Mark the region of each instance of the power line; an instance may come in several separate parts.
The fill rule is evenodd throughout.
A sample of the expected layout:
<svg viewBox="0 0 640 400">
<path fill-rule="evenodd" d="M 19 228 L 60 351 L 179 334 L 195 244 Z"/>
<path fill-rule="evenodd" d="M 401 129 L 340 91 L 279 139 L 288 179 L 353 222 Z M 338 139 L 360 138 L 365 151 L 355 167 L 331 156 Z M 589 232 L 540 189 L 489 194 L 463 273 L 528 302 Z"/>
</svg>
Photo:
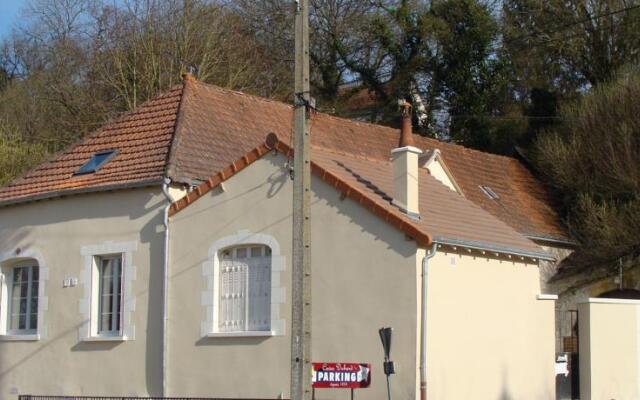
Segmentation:
<svg viewBox="0 0 640 400">
<path fill-rule="evenodd" d="M 560 37 L 547 40 L 543 43 L 540 43 L 539 46 L 553 42 L 570 39 L 581 36 L 584 36 L 584 33 L 580 32 L 568 35 Z M 634 20 L 632 20 L 625 23 L 620 23 L 615 25 L 617 28 L 626 26 L 631 25 L 638 22 Z M 612 28 L 614 25 L 607 25 L 609 26 L 604 26 L 594 29 L 592 33 L 598 32 L 603 30 Z M 538 47 L 537 45 L 532 47 Z"/>
<path fill-rule="evenodd" d="M 640 4 L 631 6 L 601 14 L 581 20 L 566 24 L 560 26 L 553 30 L 545 32 L 535 33 L 529 33 L 516 38 L 505 41 L 505 44 L 509 44 L 525 39 L 535 36 L 539 36 L 544 35 L 548 36 L 553 35 L 557 33 L 562 32 L 574 26 L 597 20 L 605 17 L 610 16 L 629 11 L 640 8 Z"/>
<path fill-rule="evenodd" d="M 594 21 L 609 16 L 618 14 L 640 8 L 640 4 L 597 15 L 578 21 L 563 25 L 551 31 L 536 33 L 532 33 L 508 40 L 503 43 L 507 44 L 511 44 L 515 42 L 523 40 L 530 37 L 539 36 L 550 36 L 565 31 L 570 28 L 587 22 Z M 535 48 L 553 42 L 570 39 L 584 34 L 580 32 L 575 34 L 567 35 L 556 38 L 552 38 L 532 46 L 527 46 L 530 48 Z M 342 83 L 341 85 L 345 86 L 363 82 L 364 80 L 360 78 L 358 78 Z M 380 79 L 388 78 L 393 76 L 393 72 L 386 72 L 379 75 L 375 78 Z M 637 21 L 633 20 L 625 23 L 616 24 L 615 27 L 624 27 L 635 23 Z M 591 32 L 596 32 L 613 27 L 612 23 L 611 25 L 596 28 Z"/>
<path fill-rule="evenodd" d="M 521 120 L 544 120 L 567 121 L 575 121 L 584 120 L 588 118 L 567 117 L 559 116 L 529 116 L 525 115 L 517 116 L 510 117 L 510 116 L 486 115 L 479 114 L 475 115 L 466 115 L 462 114 L 460 115 L 450 115 L 448 116 L 451 120 L 456 119 L 467 119 L 478 118 L 498 120 L 510 120 L 514 121 Z"/>
<path fill-rule="evenodd" d="M 547 120 L 551 119 L 555 120 L 576 119 L 578 118 L 570 118 L 558 116 L 529 116 L 525 115 L 519 116 L 505 116 L 493 115 L 471 114 L 461 114 L 455 115 L 447 115 L 451 119 L 461 119 L 484 118 L 507 120 L 535 119 L 542 120 Z M 443 112 L 439 114 L 444 114 Z"/>
</svg>

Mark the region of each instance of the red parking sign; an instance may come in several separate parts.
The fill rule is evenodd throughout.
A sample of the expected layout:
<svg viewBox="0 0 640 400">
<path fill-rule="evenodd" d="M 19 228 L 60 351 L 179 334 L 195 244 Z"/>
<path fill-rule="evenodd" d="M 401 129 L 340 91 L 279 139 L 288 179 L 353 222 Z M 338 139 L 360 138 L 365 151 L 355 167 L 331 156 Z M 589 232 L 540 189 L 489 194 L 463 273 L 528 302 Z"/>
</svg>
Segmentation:
<svg viewBox="0 0 640 400">
<path fill-rule="evenodd" d="M 313 369 L 312 388 L 333 388 L 350 389 L 365 388 L 369 386 L 371 382 L 371 365 L 362 363 L 313 363 Z"/>
</svg>

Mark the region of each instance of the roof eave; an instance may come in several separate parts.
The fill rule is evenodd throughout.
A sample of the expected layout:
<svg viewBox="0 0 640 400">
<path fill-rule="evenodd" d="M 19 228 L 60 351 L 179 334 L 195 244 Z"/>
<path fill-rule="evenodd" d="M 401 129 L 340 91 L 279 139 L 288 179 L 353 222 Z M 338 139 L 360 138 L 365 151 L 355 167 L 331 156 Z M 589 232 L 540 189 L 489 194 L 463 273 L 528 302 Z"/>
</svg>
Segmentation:
<svg viewBox="0 0 640 400">
<path fill-rule="evenodd" d="M 555 245 L 561 245 L 564 247 L 574 248 L 578 246 L 578 243 L 569 239 L 565 239 L 535 235 L 531 235 L 525 234 L 525 238 L 526 237 L 532 241 L 543 242 L 552 246 Z"/>
<path fill-rule="evenodd" d="M 95 193 L 108 191 L 132 189 L 160 185 L 162 185 L 164 178 L 156 178 L 152 179 L 133 182 L 129 182 L 122 184 L 117 184 L 77 188 L 79 189 L 68 189 L 51 192 L 29 196 L 0 201 L 0 208 L 9 206 L 59 198 L 81 194 Z"/>
<path fill-rule="evenodd" d="M 519 257 L 523 257 L 548 261 L 557 261 L 554 257 L 546 252 L 542 251 L 534 251 L 513 247 L 501 246 L 482 242 L 460 239 L 455 239 L 437 236 L 435 235 L 433 239 L 435 243 L 444 245 L 461 247 L 464 248 L 489 252 L 493 252 L 506 255 L 510 255 Z"/>
</svg>

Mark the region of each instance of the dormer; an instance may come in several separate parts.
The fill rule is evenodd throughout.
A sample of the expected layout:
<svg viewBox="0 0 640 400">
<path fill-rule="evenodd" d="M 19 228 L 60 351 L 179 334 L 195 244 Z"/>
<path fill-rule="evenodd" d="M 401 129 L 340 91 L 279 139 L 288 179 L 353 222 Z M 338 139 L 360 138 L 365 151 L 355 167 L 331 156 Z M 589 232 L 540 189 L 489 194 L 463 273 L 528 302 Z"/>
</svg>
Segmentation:
<svg viewBox="0 0 640 400">
<path fill-rule="evenodd" d="M 464 196 L 463 192 L 455 180 L 452 173 L 446 165 L 442 157 L 439 149 L 434 149 L 432 150 L 426 150 L 420 158 L 419 164 L 421 168 L 427 169 L 432 176 L 453 191 Z"/>
</svg>

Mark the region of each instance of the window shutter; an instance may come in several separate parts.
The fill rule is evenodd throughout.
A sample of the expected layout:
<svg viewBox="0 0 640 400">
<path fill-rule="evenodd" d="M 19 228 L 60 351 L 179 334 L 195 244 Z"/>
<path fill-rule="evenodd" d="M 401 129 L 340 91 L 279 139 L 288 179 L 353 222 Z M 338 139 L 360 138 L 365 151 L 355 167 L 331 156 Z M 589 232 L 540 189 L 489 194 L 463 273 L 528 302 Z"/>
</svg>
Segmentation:
<svg viewBox="0 0 640 400">
<path fill-rule="evenodd" d="M 253 331 L 266 330 L 270 329 L 270 294 L 271 288 L 270 257 L 262 257 L 251 258 L 249 278 L 249 324 L 248 329 Z"/>
<path fill-rule="evenodd" d="M 230 259 L 228 260 L 223 260 L 221 264 L 220 313 L 219 329 L 223 332 L 246 330 L 245 324 L 246 318 L 245 313 L 247 270 L 246 264 Z"/>
<path fill-rule="evenodd" d="M 240 247 L 224 252 L 220 264 L 219 306 L 218 311 L 219 320 L 217 329 L 221 332 L 248 331 L 270 330 L 271 290 L 271 255 L 265 246 L 249 248 Z"/>
</svg>

